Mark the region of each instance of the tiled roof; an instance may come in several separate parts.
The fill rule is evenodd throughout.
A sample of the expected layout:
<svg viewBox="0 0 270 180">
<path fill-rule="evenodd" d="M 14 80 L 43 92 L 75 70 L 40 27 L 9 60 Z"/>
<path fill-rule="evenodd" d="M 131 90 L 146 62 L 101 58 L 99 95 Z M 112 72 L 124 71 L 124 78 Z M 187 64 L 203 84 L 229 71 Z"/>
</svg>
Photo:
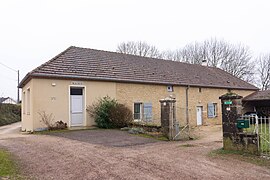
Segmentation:
<svg viewBox="0 0 270 180">
<path fill-rule="evenodd" d="M 9 98 L 1 97 L 0 98 L 0 103 L 1 103 L 8 99 Z"/>
<path fill-rule="evenodd" d="M 244 89 L 257 90 L 256 87 L 244 81 L 239 79 L 220 69 L 216 68 L 165 60 L 137 56 L 91 49 L 71 46 L 63 52 L 58 55 L 51 60 L 45 63 L 27 74 L 25 78 L 20 83 L 19 87 L 23 87 L 24 84 L 33 77 L 46 78 L 61 78 L 70 79 L 93 80 L 97 80 L 121 82 L 148 83 L 157 84 L 178 85 L 206 87 L 215 87 L 235 89 Z"/>
<path fill-rule="evenodd" d="M 264 91 L 258 91 L 251 94 L 243 99 L 243 101 L 250 101 L 265 100 L 270 100 L 270 90 L 266 90 Z"/>
</svg>

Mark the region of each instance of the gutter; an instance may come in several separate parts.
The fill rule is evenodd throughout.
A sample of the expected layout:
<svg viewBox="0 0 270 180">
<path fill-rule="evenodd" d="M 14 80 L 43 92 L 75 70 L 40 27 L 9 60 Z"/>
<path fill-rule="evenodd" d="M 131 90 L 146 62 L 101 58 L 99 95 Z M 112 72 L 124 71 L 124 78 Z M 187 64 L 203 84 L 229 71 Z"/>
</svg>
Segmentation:
<svg viewBox="0 0 270 180">
<path fill-rule="evenodd" d="M 189 93 L 189 88 L 190 88 L 189 84 L 186 88 L 186 92 L 185 90 L 186 94 L 186 124 L 187 122 L 186 126 L 188 126 L 188 135 L 190 130 L 189 119 L 189 95 L 188 97 Z"/>
<path fill-rule="evenodd" d="M 195 87 L 214 88 L 231 89 L 244 90 L 251 90 L 256 91 L 259 89 L 257 88 L 249 88 L 235 87 L 221 86 L 209 85 L 195 84 L 183 83 L 163 82 L 149 81 L 139 80 L 119 79 L 114 78 L 98 77 L 89 77 L 73 75 L 67 75 L 47 74 L 42 74 L 28 73 L 19 84 L 19 88 L 21 88 L 29 81 L 33 78 L 47 78 L 54 79 L 52 78 L 61 79 L 66 79 L 87 80 L 106 81 L 117 82 L 136 83 L 148 84 L 167 85 L 186 86 L 191 87 Z"/>
</svg>

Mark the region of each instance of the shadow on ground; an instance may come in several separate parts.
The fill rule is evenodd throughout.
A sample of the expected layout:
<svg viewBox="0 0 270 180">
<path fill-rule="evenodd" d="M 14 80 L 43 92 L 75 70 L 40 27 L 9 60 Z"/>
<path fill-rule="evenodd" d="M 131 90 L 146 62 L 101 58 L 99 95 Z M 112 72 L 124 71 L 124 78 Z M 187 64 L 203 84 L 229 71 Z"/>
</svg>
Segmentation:
<svg viewBox="0 0 270 180">
<path fill-rule="evenodd" d="M 125 131 L 115 130 L 104 130 L 99 129 L 95 130 L 86 130 L 78 131 L 58 132 L 53 132 L 48 135 L 61 137 L 65 138 L 79 141 L 88 143 L 93 144 L 103 145 L 109 147 L 126 147 L 131 146 L 144 145 L 157 142 L 159 141 L 151 138 L 147 138 L 129 134 Z"/>
</svg>

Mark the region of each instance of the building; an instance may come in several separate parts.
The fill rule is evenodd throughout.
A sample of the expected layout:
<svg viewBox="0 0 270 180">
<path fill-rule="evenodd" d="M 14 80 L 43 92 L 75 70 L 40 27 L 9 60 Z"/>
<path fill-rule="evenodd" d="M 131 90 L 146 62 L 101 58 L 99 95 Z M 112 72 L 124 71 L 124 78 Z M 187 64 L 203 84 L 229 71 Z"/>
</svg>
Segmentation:
<svg viewBox="0 0 270 180">
<path fill-rule="evenodd" d="M 260 117 L 270 117 L 270 90 L 266 90 L 264 91 L 257 91 L 243 98 L 242 101 L 244 108 L 244 112 L 256 112 L 256 114 Z"/>
<path fill-rule="evenodd" d="M 90 126 L 95 125 L 94 120 L 89 117 L 86 111 L 86 107 L 94 102 L 100 97 L 109 96 L 124 104 L 134 112 L 134 119 L 138 121 L 142 120 L 158 124 L 160 123 L 160 107 L 159 100 L 169 96 L 176 98 L 176 117 L 182 126 L 189 119 L 191 126 L 213 124 L 221 124 L 221 105 L 218 97 L 228 92 L 233 92 L 245 96 L 257 91 L 256 87 L 227 73 L 217 68 L 157 59 L 84 48 L 74 47 L 72 46 L 49 61 L 43 64 L 27 74 L 20 83 L 19 87 L 22 88 L 22 130 L 31 131 L 36 130 L 44 126 L 40 121 L 39 112 L 44 111 L 49 114 L 53 114 L 55 121 L 61 120 L 67 123 L 69 127 L 74 126 Z"/>
<path fill-rule="evenodd" d="M 0 104 L 17 104 L 17 102 L 13 99 L 9 97 L 0 97 Z"/>
</svg>

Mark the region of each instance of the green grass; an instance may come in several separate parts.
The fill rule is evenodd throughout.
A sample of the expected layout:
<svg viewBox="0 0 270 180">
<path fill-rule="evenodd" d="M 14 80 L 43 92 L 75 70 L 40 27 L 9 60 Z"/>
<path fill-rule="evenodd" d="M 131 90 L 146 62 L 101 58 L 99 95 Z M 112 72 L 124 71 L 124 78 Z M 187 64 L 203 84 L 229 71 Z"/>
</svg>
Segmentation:
<svg viewBox="0 0 270 180">
<path fill-rule="evenodd" d="M 213 158 L 220 158 L 225 159 L 223 158 L 230 159 L 237 159 L 243 161 L 260 166 L 266 167 L 270 169 L 270 160 L 265 158 L 263 158 L 259 156 L 253 155 L 240 151 L 226 150 L 222 149 L 218 149 L 209 153 L 209 156 Z"/>
<path fill-rule="evenodd" d="M 148 134 L 135 134 L 133 135 L 138 136 L 146 138 L 151 138 L 162 141 L 168 141 L 168 138 L 162 135 L 161 136 L 157 136 Z"/>
<path fill-rule="evenodd" d="M 14 177 L 18 175 L 17 167 L 16 166 L 14 162 L 11 157 L 11 154 L 8 152 L 0 149 L 0 180 L 2 176 L 3 177 Z"/>
<path fill-rule="evenodd" d="M 269 133 L 270 133 L 269 128 L 269 124 L 260 124 L 258 125 L 259 129 L 259 133 L 261 138 L 260 139 L 260 150 L 264 152 L 268 152 L 270 155 L 270 151 L 269 140 L 270 142 Z M 255 128 L 255 126 L 253 123 L 249 128 L 245 129 L 244 128 L 244 132 L 253 133 Z"/>
</svg>

